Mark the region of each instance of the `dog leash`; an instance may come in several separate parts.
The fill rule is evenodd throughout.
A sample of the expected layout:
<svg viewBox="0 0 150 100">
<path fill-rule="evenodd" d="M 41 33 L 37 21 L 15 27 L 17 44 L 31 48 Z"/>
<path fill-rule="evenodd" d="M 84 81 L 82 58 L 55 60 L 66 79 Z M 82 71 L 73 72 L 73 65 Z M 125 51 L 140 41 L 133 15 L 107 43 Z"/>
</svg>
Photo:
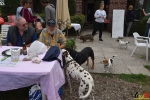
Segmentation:
<svg viewBox="0 0 150 100">
<path fill-rule="evenodd" d="M 66 63 L 68 65 L 70 62 L 75 61 L 73 59 L 69 61 Z"/>
</svg>

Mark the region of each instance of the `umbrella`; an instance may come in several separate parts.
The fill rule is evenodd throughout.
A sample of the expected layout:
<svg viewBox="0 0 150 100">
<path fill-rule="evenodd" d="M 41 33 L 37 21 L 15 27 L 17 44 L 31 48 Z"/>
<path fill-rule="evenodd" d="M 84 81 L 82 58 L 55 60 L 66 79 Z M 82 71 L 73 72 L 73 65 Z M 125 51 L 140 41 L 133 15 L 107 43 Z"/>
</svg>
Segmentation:
<svg viewBox="0 0 150 100">
<path fill-rule="evenodd" d="M 63 30 L 67 28 L 68 29 L 72 28 L 71 27 L 70 16 L 68 6 L 68 0 L 57 0 L 56 9 L 56 21 L 58 25 L 58 28 L 63 31 Z"/>
</svg>

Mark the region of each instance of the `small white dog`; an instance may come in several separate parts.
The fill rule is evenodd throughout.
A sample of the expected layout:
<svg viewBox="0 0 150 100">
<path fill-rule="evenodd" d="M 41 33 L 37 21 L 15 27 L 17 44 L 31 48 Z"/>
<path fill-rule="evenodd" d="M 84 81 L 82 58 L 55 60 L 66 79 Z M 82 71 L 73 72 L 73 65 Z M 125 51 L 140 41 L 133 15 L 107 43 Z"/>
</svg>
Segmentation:
<svg viewBox="0 0 150 100">
<path fill-rule="evenodd" d="M 123 41 L 119 39 L 117 39 L 117 42 L 119 42 L 119 48 L 121 48 L 121 46 L 125 46 L 126 50 L 128 48 L 128 44 L 131 43 L 127 41 Z"/>
<path fill-rule="evenodd" d="M 72 93 L 72 89 L 70 81 L 70 77 L 74 78 L 75 80 L 80 81 L 79 92 L 79 96 L 81 97 L 78 97 L 83 99 L 81 100 L 83 100 L 89 96 L 92 91 L 92 96 L 93 100 L 95 100 L 94 97 L 94 93 L 93 95 L 94 91 L 94 82 L 92 77 L 89 72 L 88 72 L 83 68 L 74 60 L 73 59 L 70 55 L 69 52 L 64 49 L 62 49 L 62 55 L 65 60 L 67 66 L 66 71 L 66 73 L 70 89 L 70 93 Z"/>
<path fill-rule="evenodd" d="M 113 62 L 114 60 L 112 59 L 116 56 L 111 57 L 113 58 L 108 59 L 107 59 L 104 57 L 103 61 L 100 63 L 104 64 L 104 72 L 110 72 L 110 68 L 114 67 L 113 66 Z"/>
</svg>

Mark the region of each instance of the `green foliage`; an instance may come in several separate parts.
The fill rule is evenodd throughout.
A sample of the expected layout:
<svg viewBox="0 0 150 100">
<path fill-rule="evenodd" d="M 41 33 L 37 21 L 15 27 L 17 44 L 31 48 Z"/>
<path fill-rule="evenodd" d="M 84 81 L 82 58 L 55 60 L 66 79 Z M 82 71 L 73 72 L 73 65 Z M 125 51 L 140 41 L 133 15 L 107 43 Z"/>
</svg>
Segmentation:
<svg viewBox="0 0 150 100">
<path fill-rule="evenodd" d="M 4 3 L 5 1 L 5 6 L 2 6 L 1 9 L 2 13 L 2 17 L 3 17 L 6 22 L 7 20 L 7 16 L 10 15 L 16 15 L 16 11 L 17 7 L 21 6 L 20 5 L 20 1 L 18 0 L 5 0 Z"/>
<path fill-rule="evenodd" d="M 82 14 L 77 14 L 79 15 L 71 16 L 70 19 L 71 19 L 71 23 L 79 23 L 81 26 L 82 28 L 84 26 L 85 20 L 85 16 Z"/>
<path fill-rule="evenodd" d="M 72 39 L 67 39 L 66 42 L 66 48 L 70 48 L 74 49 L 75 45 L 75 41 L 72 37 Z"/>
<path fill-rule="evenodd" d="M 148 19 L 149 18 L 145 17 L 143 18 L 137 23 L 133 23 L 133 24 L 130 31 L 129 35 L 132 36 L 133 34 L 133 32 L 138 32 L 140 36 L 141 35 L 144 35 L 146 27 L 146 24 Z M 125 26 L 125 31 L 126 33 L 126 29 L 127 29 Z"/>
<path fill-rule="evenodd" d="M 142 85 L 147 85 L 149 83 L 148 80 L 147 76 L 146 76 L 142 74 L 121 74 L 120 73 L 119 78 L 128 82 L 140 83 Z"/>
<path fill-rule="evenodd" d="M 70 16 L 74 16 L 76 13 L 76 4 L 75 0 L 68 0 L 68 4 Z"/>
<path fill-rule="evenodd" d="M 150 71 L 150 65 L 144 65 L 144 67 Z"/>
</svg>

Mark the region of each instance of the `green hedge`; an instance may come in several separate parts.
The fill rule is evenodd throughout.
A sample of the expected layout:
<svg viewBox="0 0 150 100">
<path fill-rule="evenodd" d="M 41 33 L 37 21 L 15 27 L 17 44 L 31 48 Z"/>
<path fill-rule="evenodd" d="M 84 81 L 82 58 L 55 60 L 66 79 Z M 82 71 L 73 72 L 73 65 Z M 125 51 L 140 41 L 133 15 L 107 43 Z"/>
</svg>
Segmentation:
<svg viewBox="0 0 150 100">
<path fill-rule="evenodd" d="M 81 14 L 77 14 L 79 15 L 72 16 L 70 17 L 71 21 L 71 23 L 79 23 L 81 26 L 82 28 L 84 26 L 85 20 L 85 15 Z"/>
<path fill-rule="evenodd" d="M 20 1 L 18 0 L 5 0 L 4 3 L 5 1 L 5 6 L 2 6 L 1 8 L 2 14 L 2 16 L 6 22 L 7 20 L 8 22 L 7 17 L 9 15 L 16 15 L 16 11 L 18 6 L 20 6 L 19 2 L 20 4 Z"/>
<path fill-rule="evenodd" d="M 70 16 L 74 16 L 76 13 L 76 4 L 75 0 L 68 0 L 68 5 Z"/>
<path fill-rule="evenodd" d="M 133 23 L 133 24 L 130 31 L 129 35 L 132 36 L 133 36 L 134 31 L 135 32 L 138 32 L 140 36 L 141 34 L 141 36 L 144 35 L 146 27 L 146 25 L 148 18 L 145 17 L 143 18 L 137 23 Z M 126 25 L 125 27 L 125 33 L 126 31 Z"/>
</svg>

